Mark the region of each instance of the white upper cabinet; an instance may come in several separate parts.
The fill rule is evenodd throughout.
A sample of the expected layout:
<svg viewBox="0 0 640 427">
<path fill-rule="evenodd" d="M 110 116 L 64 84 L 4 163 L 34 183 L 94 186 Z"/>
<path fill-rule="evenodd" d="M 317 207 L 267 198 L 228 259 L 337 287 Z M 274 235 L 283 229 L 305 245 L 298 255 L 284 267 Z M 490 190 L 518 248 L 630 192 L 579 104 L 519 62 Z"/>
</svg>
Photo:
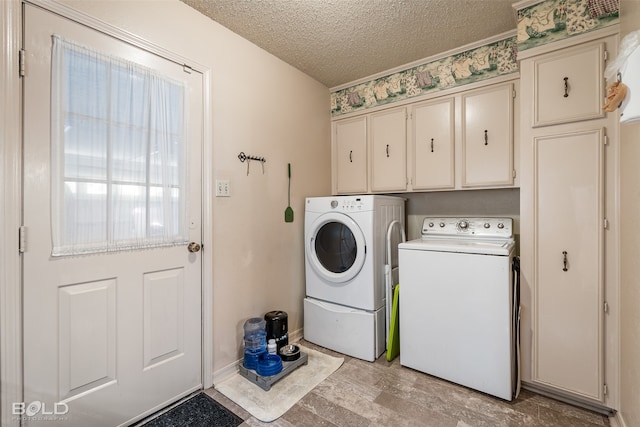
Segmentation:
<svg viewBox="0 0 640 427">
<path fill-rule="evenodd" d="M 541 56 L 533 59 L 534 81 L 534 102 L 533 127 L 544 126 L 604 117 L 604 112 L 601 107 L 604 99 L 604 81 L 603 77 L 604 67 L 605 47 L 603 41 L 597 41 Z"/>
<path fill-rule="evenodd" d="M 371 114 L 369 118 L 369 130 L 371 161 L 370 171 L 371 175 L 371 191 L 376 192 L 405 191 L 407 183 L 406 162 L 406 109 L 402 107 Z"/>
<path fill-rule="evenodd" d="M 462 187 L 479 187 L 509 185 L 513 185 L 514 176 L 513 159 L 513 104 L 514 92 L 512 83 L 507 83 L 488 87 L 464 93 L 462 97 L 462 156 L 463 160 L 462 181 Z"/>
<path fill-rule="evenodd" d="M 333 173 L 334 191 L 339 194 L 364 193 L 368 192 L 367 179 L 367 116 L 361 116 L 355 118 L 337 121 L 333 123 L 333 162 Z"/>
<path fill-rule="evenodd" d="M 441 100 L 417 104 L 412 107 L 412 124 L 413 128 L 411 148 L 412 170 L 412 186 L 414 190 L 447 189 L 455 188 L 454 170 L 455 122 L 454 97 Z"/>
<path fill-rule="evenodd" d="M 514 116 L 518 110 L 518 104 L 514 101 L 518 80 L 510 81 L 421 101 L 393 108 L 385 109 L 345 119 L 334 120 L 332 126 L 332 190 L 334 194 L 391 193 L 399 192 L 454 190 L 519 186 L 519 181 L 513 177 L 519 164 L 513 157 L 519 155 L 519 146 L 513 143 L 518 128 L 514 126 Z"/>
</svg>

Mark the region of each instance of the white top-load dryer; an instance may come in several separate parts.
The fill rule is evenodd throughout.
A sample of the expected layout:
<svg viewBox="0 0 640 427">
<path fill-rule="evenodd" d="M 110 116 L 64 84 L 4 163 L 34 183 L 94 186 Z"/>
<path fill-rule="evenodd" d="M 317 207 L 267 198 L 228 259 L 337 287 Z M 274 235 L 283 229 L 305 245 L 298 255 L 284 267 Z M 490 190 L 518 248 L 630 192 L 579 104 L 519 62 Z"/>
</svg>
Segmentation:
<svg viewBox="0 0 640 427">
<path fill-rule="evenodd" d="M 394 220 L 399 221 L 404 229 L 404 209 L 405 199 L 398 197 L 373 195 L 306 198 L 305 214 L 305 253 L 306 297 L 304 301 L 304 339 L 330 349 L 361 359 L 372 361 L 385 351 L 385 258 L 387 226 Z M 391 247 L 397 248 L 398 240 Z"/>
<path fill-rule="evenodd" d="M 515 251 L 511 218 L 454 218 L 428 217 L 423 220 L 422 238 L 399 244 L 400 295 L 399 299 L 400 341 L 400 360 L 402 365 L 508 400 L 515 398 L 519 390 L 519 284 L 514 270 L 518 264 L 513 262 Z"/>
</svg>

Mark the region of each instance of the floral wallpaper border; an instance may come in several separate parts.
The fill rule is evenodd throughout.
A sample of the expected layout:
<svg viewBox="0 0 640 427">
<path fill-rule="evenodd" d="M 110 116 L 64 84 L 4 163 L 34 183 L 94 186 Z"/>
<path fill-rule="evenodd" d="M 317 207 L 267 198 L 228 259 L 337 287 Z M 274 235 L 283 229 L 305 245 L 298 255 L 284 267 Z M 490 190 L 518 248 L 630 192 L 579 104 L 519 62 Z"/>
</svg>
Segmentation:
<svg viewBox="0 0 640 427">
<path fill-rule="evenodd" d="M 571 37 L 580 34 L 613 25 L 619 22 L 619 0 L 545 0 L 541 2 L 517 11 L 517 36 L 518 50 L 521 51 Z"/>
<path fill-rule="evenodd" d="M 492 78 L 502 75 L 518 72 L 516 35 L 505 39 L 450 56 L 439 59 L 408 69 L 331 93 L 331 115 L 334 117 L 387 104 L 437 91 Z"/>
<path fill-rule="evenodd" d="M 359 111 L 450 88 L 493 78 L 499 76 L 518 72 L 517 52 L 571 37 L 580 34 L 619 23 L 619 0 L 541 0 L 540 2 L 517 10 L 517 35 L 447 57 L 442 58 L 376 79 L 333 92 L 330 97 L 332 117 Z"/>
</svg>

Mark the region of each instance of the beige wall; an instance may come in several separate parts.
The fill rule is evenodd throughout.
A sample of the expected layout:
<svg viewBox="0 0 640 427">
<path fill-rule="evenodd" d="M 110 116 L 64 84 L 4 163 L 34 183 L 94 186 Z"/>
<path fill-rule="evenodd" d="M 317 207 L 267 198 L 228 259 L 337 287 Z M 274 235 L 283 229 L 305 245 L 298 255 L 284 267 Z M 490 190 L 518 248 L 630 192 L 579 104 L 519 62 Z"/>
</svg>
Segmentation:
<svg viewBox="0 0 640 427">
<path fill-rule="evenodd" d="M 304 260 L 303 245 L 304 197 L 328 195 L 330 191 L 330 128 L 328 88 L 249 42 L 176 0 L 118 1 L 60 0 L 66 4 L 144 38 L 164 48 L 212 68 L 212 131 L 213 157 L 214 177 L 230 180 L 231 198 L 214 198 L 213 244 L 206 247 L 205 256 L 213 256 L 213 297 L 214 375 L 242 357 L 242 327 L 245 320 L 279 308 L 289 314 L 289 332 L 302 328 L 302 302 L 304 295 Z M 284 223 L 284 211 L 287 205 L 287 165 L 292 164 L 292 206 L 295 214 L 293 223 Z M 251 162 L 249 177 L 246 166 L 236 158 L 241 151 L 266 158 L 264 175 L 259 162 Z"/>
<path fill-rule="evenodd" d="M 637 222 L 640 216 L 640 147 L 640 124 L 621 125 L 621 228 L 621 318 L 620 394 L 621 398 L 620 411 L 626 426 L 640 426 L 640 310 L 638 306 L 640 299 L 640 229 Z M 640 30 L 640 0 L 621 0 L 621 38 L 631 31 Z"/>
</svg>

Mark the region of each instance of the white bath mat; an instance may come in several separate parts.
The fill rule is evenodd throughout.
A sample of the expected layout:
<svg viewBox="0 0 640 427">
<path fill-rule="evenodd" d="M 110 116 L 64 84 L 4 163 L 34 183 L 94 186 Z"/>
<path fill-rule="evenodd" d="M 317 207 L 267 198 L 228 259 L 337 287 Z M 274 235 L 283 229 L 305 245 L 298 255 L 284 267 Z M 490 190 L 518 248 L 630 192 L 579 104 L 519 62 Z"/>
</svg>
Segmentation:
<svg viewBox="0 0 640 427">
<path fill-rule="evenodd" d="M 298 401 L 341 366 L 344 360 L 343 358 L 336 358 L 308 348 L 300 346 L 300 350 L 308 355 L 308 363 L 298 368 L 272 386 L 268 392 L 236 373 L 230 378 L 216 385 L 215 389 L 240 406 L 260 421 L 267 422 L 273 421 L 280 417 Z"/>
</svg>

